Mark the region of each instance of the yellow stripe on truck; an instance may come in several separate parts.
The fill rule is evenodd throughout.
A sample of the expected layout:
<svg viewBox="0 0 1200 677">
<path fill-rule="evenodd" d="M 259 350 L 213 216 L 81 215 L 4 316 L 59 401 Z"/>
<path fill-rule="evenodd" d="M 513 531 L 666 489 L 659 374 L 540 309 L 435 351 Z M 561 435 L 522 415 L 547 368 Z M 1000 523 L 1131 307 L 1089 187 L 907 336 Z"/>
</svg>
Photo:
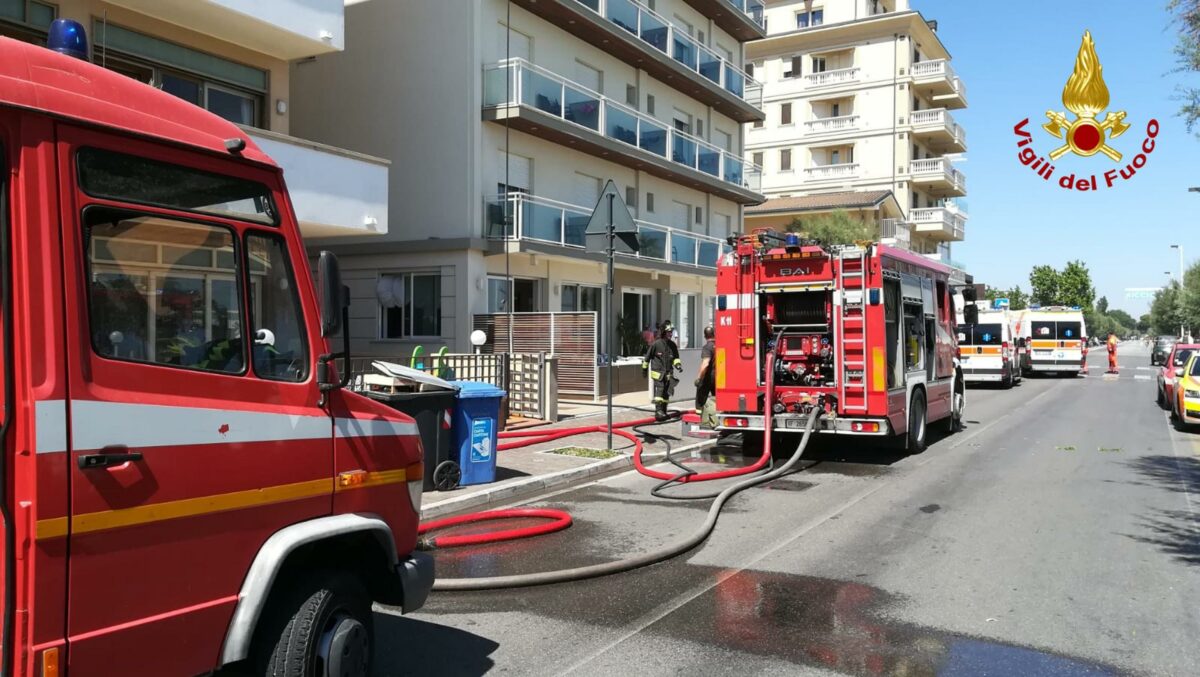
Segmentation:
<svg viewBox="0 0 1200 677">
<path fill-rule="evenodd" d="M 883 347 L 874 347 L 872 350 L 872 388 L 874 392 L 884 392 L 886 389 L 885 366 L 886 362 Z"/>
<path fill-rule="evenodd" d="M 717 390 L 724 389 L 726 384 L 726 352 L 724 348 L 717 348 L 715 352 L 715 361 L 716 377 L 715 381 Z"/>
</svg>

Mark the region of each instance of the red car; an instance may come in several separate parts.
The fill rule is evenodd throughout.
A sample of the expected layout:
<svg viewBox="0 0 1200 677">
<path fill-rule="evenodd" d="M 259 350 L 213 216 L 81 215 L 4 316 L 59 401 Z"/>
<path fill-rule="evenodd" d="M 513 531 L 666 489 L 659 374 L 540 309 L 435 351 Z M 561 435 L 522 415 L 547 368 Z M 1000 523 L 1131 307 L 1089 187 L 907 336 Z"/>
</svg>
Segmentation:
<svg viewBox="0 0 1200 677">
<path fill-rule="evenodd" d="M 1157 402 L 1162 409 L 1170 409 L 1174 394 L 1174 387 L 1176 380 L 1175 369 L 1184 367 L 1193 352 L 1200 350 L 1200 344 L 1176 344 L 1159 370 L 1157 378 Z"/>
</svg>

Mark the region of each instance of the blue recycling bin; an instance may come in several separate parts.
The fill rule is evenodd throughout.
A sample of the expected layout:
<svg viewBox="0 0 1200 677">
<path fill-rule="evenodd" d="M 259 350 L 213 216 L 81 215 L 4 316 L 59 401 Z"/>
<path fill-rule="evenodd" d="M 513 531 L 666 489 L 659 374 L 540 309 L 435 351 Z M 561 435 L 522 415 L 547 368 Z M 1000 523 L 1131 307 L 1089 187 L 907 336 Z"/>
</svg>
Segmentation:
<svg viewBox="0 0 1200 677">
<path fill-rule="evenodd" d="M 488 383 L 468 381 L 455 381 L 460 388 L 453 424 L 453 443 L 457 450 L 462 473 L 460 485 L 472 485 L 494 482 L 496 475 L 496 451 L 501 400 L 506 392 Z"/>
</svg>

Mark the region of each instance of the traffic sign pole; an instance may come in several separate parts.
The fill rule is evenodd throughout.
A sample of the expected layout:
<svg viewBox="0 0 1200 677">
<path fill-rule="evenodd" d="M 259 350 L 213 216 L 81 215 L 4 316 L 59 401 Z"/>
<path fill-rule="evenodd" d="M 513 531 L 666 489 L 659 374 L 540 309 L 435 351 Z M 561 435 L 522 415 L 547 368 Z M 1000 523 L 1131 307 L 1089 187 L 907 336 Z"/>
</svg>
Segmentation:
<svg viewBox="0 0 1200 677">
<path fill-rule="evenodd" d="M 607 251 L 608 278 L 607 280 L 609 301 L 608 306 L 609 311 L 607 316 L 608 330 L 609 358 L 607 368 L 607 381 L 608 399 L 607 408 L 608 450 L 613 451 L 613 382 L 614 378 L 613 361 L 613 349 L 615 344 L 614 317 L 615 278 L 614 274 L 615 234 L 613 215 L 613 201 L 616 195 L 609 192 L 607 203 L 608 210 L 607 229 L 608 244 Z"/>
</svg>

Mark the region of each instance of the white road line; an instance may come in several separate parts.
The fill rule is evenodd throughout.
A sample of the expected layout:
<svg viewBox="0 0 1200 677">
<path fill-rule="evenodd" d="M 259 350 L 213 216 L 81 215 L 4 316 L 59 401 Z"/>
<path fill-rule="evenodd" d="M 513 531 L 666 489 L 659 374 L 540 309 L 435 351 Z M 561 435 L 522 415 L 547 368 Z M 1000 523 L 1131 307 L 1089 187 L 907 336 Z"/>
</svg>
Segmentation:
<svg viewBox="0 0 1200 677">
<path fill-rule="evenodd" d="M 1147 381 L 1152 379 L 1152 377 L 1148 375 L 1142 375 L 1138 374 L 1140 375 L 1134 375 L 1133 379 L 1138 380 L 1147 380 Z"/>
<path fill-rule="evenodd" d="M 1158 369 L 1158 367 L 1151 367 L 1140 366 L 1136 367 L 1137 370 L 1148 371 L 1154 371 Z"/>
</svg>

